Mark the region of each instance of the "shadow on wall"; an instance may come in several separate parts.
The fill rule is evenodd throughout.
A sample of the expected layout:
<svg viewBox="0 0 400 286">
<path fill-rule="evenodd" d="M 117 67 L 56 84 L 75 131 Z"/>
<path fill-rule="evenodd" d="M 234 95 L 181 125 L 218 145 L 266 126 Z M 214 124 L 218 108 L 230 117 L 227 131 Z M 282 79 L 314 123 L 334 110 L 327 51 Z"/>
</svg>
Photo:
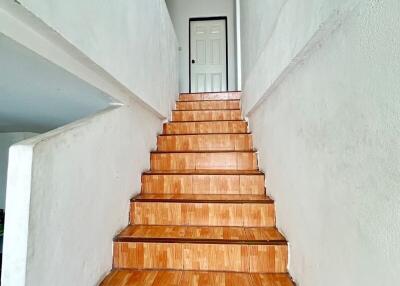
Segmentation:
<svg viewBox="0 0 400 286">
<path fill-rule="evenodd" d="M 108 107 L 112 101 L 112 98 L 57 66 L 0 33 L 0 143 L 0 213 L 0 221 L 0 248 L 2 253 L 4 217 L 9 149 L 11 145 L 50 130 L 87 116 Z"/>
</svg>

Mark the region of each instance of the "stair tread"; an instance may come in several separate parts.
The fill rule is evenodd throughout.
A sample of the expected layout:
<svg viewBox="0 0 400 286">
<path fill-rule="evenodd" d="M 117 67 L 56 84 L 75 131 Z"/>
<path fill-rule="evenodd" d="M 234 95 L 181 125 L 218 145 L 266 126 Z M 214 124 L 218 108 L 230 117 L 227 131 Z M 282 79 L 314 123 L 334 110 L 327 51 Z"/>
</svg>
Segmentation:
<svg viewBox="0 0 400 286">
<path fill-rule="evenodd" d="M 163 202 L 194 203 L 259 203 L 273 203 L 273 200 L 269 197 L 265 195 L 254 195 L 246 194 L 242 195 L 238 194 L 231 194 L 227 195 L 221 194 L 141 194 L 131 199 L 132 202 Z"/>
<path fill-rule="evenodd" d="M 290 286 L 295 286 L 288 274 L 270 274 L 248 273 L 216 272 L 192 271 L 171 271 L 149 270 L 113 270 L 99 286 L 131 286 L 135 285 L 148 286 L 164 285 L 177 286 L 185 286 L 189 285 L 204 286 Z"/>
<path fill-rule="evenodd" d="M 191 170 L 161 170 L 163 171 L 152 170 L 144 172 L 143 175 L 263 175 L 265 174 L 261 171 L 257 170 L 230 170 L 220 169 L 222 170 L 214 169 L 216 170 L 210 169 L 193 169 Z"/>
<path fill-rule="evenodd" d="M 235 227 L 213 226 L 174 226 L 144 225 L 129 225 L 113 240 L 117 242 L 151 242 L 174 243 L 184 243 L 237 244 L 260 244 L 265 245 L 288 244 L 283 235 L 274 227 Z"/>
<path fill-rule="evenodd" d="M 255 153 L 258 151 L 255 149 L 252 149 L 248 150 L 181 150 L 183 151 L 178 150 L 166 151 L 161 151 L 157 150 L 151 151 L 151 154 L 176 153 L 219 153 Z"/>
<path fill-rule="evenodd" d="M 157 136 L 165 137 L 182 136 L 207 136 L 224 135 L 252 135 L 252 133 L 250 132 L 231 133 L 233 132 L 229 133 L 188 133 L 170 134 L 160 134 Z"/>
<path fill-rule="evenodd" d="M 228 111 L 239 111 L 242 109 L 236 108 L 216 108 L 214 109 L 174 109 L 171 111 L 176 112 L 211 112 Z"/>
</svg>

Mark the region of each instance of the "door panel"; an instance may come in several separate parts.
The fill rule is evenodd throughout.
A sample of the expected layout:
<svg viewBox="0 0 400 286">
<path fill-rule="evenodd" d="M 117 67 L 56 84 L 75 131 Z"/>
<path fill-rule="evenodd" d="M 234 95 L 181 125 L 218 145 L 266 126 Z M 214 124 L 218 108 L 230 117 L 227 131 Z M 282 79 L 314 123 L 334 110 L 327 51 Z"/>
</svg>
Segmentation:
<svg viewBox="0 0 400 286">
<path fill-rule="evenodd" d="M 191 80 L 191 92 L 212 92 L 227 91 L 227 83 L 226 40 L 226 19 L 214 20 L 190 21 L 191 45 Z"/>
</svg>

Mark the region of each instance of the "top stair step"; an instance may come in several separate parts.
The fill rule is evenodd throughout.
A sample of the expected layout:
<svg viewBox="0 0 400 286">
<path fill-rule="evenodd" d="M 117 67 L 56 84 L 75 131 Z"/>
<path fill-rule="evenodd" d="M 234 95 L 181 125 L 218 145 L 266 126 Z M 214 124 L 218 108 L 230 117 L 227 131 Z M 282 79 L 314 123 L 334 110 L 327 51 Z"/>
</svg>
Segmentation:
<svg viewBox="0 0 400 286">
<path fill-rule="evenodd" d="M 214 93 L 184 93 L 180 94 L 179 99 L 181 101 L 206 101 L 206 100 L 210 101 L 231 100 L 239 100 L 241 96 L 241 92 L 218 92 Z"/>
<path fill-rule="evenodd" d="M 228 110 L 233 109 L 240 109 L 240 100 L 219 100 L 215 101 L 178 101 L 176 104 L 176 110 L 207 110 L 224 109 Z"/>
</svg>

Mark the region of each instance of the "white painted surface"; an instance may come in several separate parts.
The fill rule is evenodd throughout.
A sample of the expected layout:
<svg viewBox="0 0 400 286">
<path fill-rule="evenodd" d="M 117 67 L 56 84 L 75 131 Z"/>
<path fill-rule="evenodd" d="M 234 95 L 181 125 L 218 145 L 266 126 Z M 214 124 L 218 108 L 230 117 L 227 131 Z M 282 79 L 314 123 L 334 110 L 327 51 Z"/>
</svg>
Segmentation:
<svg viewBox="0 0 400 286">
<path fill-rule="evenodd" d="M 241 34 L 241 15 L 240 4 L 240 0 L 235 0 L 235 14 L 236 34 L 236 58 L 237 64 L 236 62 L 237 83 L 237 90 L 241 92 L 242 86 L 242 62 L 241 57 L 242 59 L 241 51 L 242 51 L 241 47 L 242 43 Z"/>
<path fill-rule="evenodd" d="M 6 26 L 4 33 L 8 34 L 31 49 L 40 51 L 42 55 L 66 69 L 104 91 L 101 87 L 108 84 L 107 88 L 131 95 L 158 114 L 163 117 L 168 117 L 170 106 L 173 102 L 178 92 L 177 55 L 177 41 L 164 0 L 140 1 L 98 1 L 93 0 L 87 1 L 27 0 L 19 1 L 22 6 L 3 3 L 13 2 L 9 0 L 3 0 L 0 6 L 5 6 L 8 13 L 22 23 Z M 23 34 L 17 33 L 16 29 L 23 30 L 25 24 L 28 28 L 34 27 L 33 31 L 24 30 Z M 21 9 L 31 11 L 35 16 L 19 11 Z M 12 20 L 0 18 L 0 20 L 10 24 Z M 33 42 L 32 38 L 38 39 L 40 44 Z M 106 77 L 106 84 L 100 81 Z M 53 30 L 49 31 L 46 25 L 50 26 Z M 89 76 L 83 70 L 89 70 Z M 11 9 L 7 6 L 18 6 Z M 1 29 L 5 29 L 2 23 Z"/>
<path fill-rule="evenodd" d="M 175 28 L 181 50 L 179 53 L 180 92 L 189 92 L 189 18 L 204 17 L 227 16 L 228 20 L 228 90 L 236 90 L 237 86 L 236 81 L 236 50 L 235 35 L 236 31 L 235 26 L 235 0 L 200 0 L 166 0 L 166 1 L 171 18 Z"/>
<path fill-rule="evenodd" d="M 226 19 L 216 20 L 192 21 L 190 22 L 191 44 L 191 92 L 216 92 L 227 91 L 227 71 L 226 50 L 227 46 L 226 37 Z"/>
<path fill-rule="evenodd" d="M 161 128 L 161 120 L 168 116 L 170 107 L 178 92 L 177 53 L 176 39 L 164 1 L 66 1 L 22 1 L 22 7 L 9 0 L 1 0 L 0 5 L 0 32 L 104 92 L 113 96 L 115 104 L 123 103 L 122 107 L 111 110 L 37 137 L 12 147 L 11 156 L 16 164 L 10 164 L 7 190 L 4 262 L 2 285 L 11 286 L 96 285 L 111 267 L 112 257 L 112 238 L 128 221 L 129 198 L 140 191 L 140 173 L 149 167 L 149 150 L 155 146 L 156 134 Z"/>
<path fill-rule="evenodd" d="M 9 150 L 10 146 L 17 142 L 18 142 L 36 135 L 35 133 L 25 132 L 15 132 L 11 133 L 0 133 L 0 209 L 5 209 L 5 199 L 7 179 L 8 158 Z"/>
<path fill-rule="evenodd" d="M 251 114 L 249 119 L 255 138 L 255 145 L 260 151 L 260 164 L 266 172 L 267 189 L 276 201 L 278 225 L 290 242 L 290 271 L 300 286 L 353 286 L 357 285 L 376 286 L 397 286 L 400 269 L 400 167 L 400 150 L 399 146 L 400 130 L 400 80 L 400 24 L 398 17 L 400 10 L 400 2 L 396 0 L 382 1 L 365 1 L 342 21 L 334 33 L 327 34 L 310 55 L 290 72 L 276 89 Z M 297 30 L 306 28 L 309 18 L 323 18 L 321 14 L 312 10 L 306 10 L 306 2 L 290 1 L 301 4 L 293 13 L 311 13 L 302 22 L 279 20 L 289 33 L 277 43 L 278 38 L 270 39 L 268 46 L 281 46 L 281 53 L 275 63 L 284 59 L 291 51 L 292 39 L 298 39 Z M 269 79 L 276 71 L 274 66 L 263 75 Z M 319 1 L 320 7 L 334 1 Z M 264 82 L 256 82 L 257 88 L 264 88 Z M 249 98 L 258 94 L 246 93 Z"/>
<path fill-rule="evenodd" d="M 79 119 L 106 108 L 114 100 L 108 95 L 55 65 L 28 49 L 0 33 L 0 132 L 30 131 L 42 133 Z"/>
<path fill-rule="evenodd" d="M 250 112 L 262 102 L 284 78 L 296 64 L 304 60 L 311 51 L 318 47 L 318 43 L 340 24 L 341 19 L 345 17 L 361 0 L 341 0 L 331 1 L 323 0 L 303 1 L 286 0 L 272 1 L 251 0 L 247 1 L 241 1 L 243 46 L 243 90 L 245 94 L 252 94 L 248 97 L 244 96 L 243 105 L 246 114 Z"/>
<path fill-rule="evenodd" d="M 155 130 L 161 130 L 161 121 L 152 113 L 146 110 L 140 105 L 132 101 L 128 105 L 107 111 L 94 116 L 28 140 L 11 148 L 11 158 L 18 159 L 18 165 L 11 165 L 9 170 L 7 196 L 7 208 L 14 211 L 6 213 L 4 266 L 2 281 L 3 286 L 45 286 L 96 285 L 100 280 L 112 267 L 112 239 L 118 231 L 128 224 L 129 199 L 140 191 L 140 173 L 149 168 L 149 150 L 155 146 Z M 31 166 L 32 182 L 27 174 Z M 26 268 L 26 280 L 22 277 Z"/>
</svg>

